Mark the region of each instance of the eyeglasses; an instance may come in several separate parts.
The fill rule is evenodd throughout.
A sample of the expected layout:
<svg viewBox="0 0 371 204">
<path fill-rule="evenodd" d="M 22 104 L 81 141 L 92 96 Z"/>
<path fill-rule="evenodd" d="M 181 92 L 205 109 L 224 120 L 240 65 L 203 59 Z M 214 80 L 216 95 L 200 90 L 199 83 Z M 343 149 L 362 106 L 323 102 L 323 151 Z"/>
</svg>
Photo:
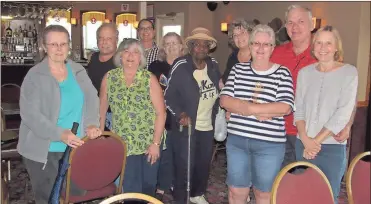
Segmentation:
<svg viewBox="0 0 371 204">
<path fill-rule="evenodd" d="M 175 46 L 181 44 L 177 42 L 167 42 L 169 43 L 165 43 L 164 46 L 165 47 Z"/>
<path fill-rule="evenodd" d="M 203 44 L 195 42 L 196 43 L 192 43 L 195 48 L 208 48 L 206 49 L 210 48 L 211 43 L 205 43 Z"/>
<path fill-rule="evenodd" d="M 68 47 L 69 43 L 60 43 L 62 44 L 54 43 L 48 43 L 45 45 L 49 46 L 53 49 L 57 49 L 58 47 L 62 49 Z"/>
<path fill-rule="evenodd" d="M 154 29 L 151 27 L 139 27 L 139 31 L 151 31 Z"/>
<path fill-rule="evenodd" d="M 251 42 L 251 44 L 254 48 L 258 48 L 263 47 L 265 49 L 270 47 L 274 45 L 271 43 L 265 43 L 255 42 Z"/>
</svg>

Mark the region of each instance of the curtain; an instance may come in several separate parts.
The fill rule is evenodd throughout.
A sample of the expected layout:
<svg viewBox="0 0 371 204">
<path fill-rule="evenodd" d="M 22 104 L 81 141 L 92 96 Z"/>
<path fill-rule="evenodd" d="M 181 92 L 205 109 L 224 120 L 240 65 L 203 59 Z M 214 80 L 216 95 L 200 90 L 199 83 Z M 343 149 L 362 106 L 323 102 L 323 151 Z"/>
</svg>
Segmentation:
<svg viewBox="0 0 371 204">
<path fill-rule="evenodd" d="M 104 22 L 105 18 L 105 13 L 101 12 L 93 11 L 89 12 L 87 12 L 83 13 L 82 18 L 82 25 L 85 26 L 87 22 L 91 21 L 93 19 L 97 20 L 95 21 L 100 21 Z"/>
<path fill-rule="evenodd" d="M 128 24 L 134 24 L 136 21 L 136 14 L 121 14 L 117 16 L 116 17 L 116 25 L 118 25 L 124 23 L 124 21 L 128 21 Z"/>
</svg>

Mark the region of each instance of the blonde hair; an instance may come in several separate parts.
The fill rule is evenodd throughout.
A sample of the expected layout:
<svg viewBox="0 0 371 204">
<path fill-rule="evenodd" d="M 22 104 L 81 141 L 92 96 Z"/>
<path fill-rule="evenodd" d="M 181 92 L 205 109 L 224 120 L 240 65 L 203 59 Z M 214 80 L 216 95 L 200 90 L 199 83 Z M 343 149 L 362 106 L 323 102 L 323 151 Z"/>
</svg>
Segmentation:
<svg viewBox="0 0 371 204">
<path fill-rule="evenodd" d="M 186 54 L 186 50 L 185 47 L 184 42 L 181 36 L 174 32 L 167 32 L 169 33 L 165 34 L 161 40 L 160 47 L 159 45 L 158 60 L 161 61 L 166 61 L 167 55 L 164 48 L 165 46 L 165 39 L 169 37 L 176 37 L 178 41 L 182 46 L 181 55 L 178 57 L 184 56 Z"/>
<path fill-rule="evenodd" d="M 337 29 L 330 25 L 328 25 L 319 29 L 314 35 L 311 46 L 311 52 L 313 56 L 314 57 L 316 58 L 313 53 L 314 53 L 314 45 L 317 38 L 320 32 L 326 31 L 332 33 L 335 39 L 335 46 L 337 50 L 334 55 L 334 60 L 339 62 L 343 62 L 344 58 L 344 51 L 342 45 L 342 41 L 339 33 Z"/>
</svg>

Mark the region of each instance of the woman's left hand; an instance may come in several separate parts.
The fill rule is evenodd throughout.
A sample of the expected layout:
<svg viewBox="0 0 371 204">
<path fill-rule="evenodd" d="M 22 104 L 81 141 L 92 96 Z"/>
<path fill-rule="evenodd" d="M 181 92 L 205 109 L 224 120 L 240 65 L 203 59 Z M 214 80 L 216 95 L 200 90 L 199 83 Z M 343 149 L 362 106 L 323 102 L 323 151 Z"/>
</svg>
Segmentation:
<svg viewBox="0 0 371 204">
<path fill-rule="evenodd" d="M 160 156 L 160 148 L 159 146 L 155 144 L 151 144 L 148 148 L 145 154 L 148 156 L 147 159 L 147 161 L 151 163 L 152 166 L 156 161 L 157 161 Z"/>
<path fill-rule="evenodd" d="M 94 139 L 100 136 L 101 136 L 102 132 L 97 126 L 93 125 L 90 125 L 92 126 L 88 126 L 85 131 L 85 132 L 89 139 Z"/>
</svg>

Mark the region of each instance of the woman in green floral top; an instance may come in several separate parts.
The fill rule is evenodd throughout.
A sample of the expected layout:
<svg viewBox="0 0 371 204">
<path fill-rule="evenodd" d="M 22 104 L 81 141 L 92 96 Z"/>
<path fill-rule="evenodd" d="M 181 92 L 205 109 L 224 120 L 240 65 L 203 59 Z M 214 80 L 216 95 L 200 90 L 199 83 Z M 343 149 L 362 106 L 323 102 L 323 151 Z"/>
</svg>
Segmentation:
<svg viewBox="0 0 371 204">
<path fill-rule="evenodd" d="M 100 96 L 100 112 L 102 113 L 107 111 L 109 105 L 112 111 L 112 131 L 121 136 L 125 140 L 128 145 L 128 151 L 124 182 L 123 188 L 126 193 L 131 192 L 138 192 L 154 196 L 157 182 L 157 175 L 159 164 L 158 160 L 160 155 L 160 145 L 162 141 L 166 116 L 163 93 L 157 78 L 146 69 L 146 61 L 144 55 L 144 50 L 140 43 L 135 39 L 125 39 L 119 46 L 114 57 L 114 63 L 118 68 L 109 71 L 104 77 L 101 85 Z M 104 127 L 105 119 L 105 114 L 102 114 L 100 119 L 101 127 Z"/>
</svg>

